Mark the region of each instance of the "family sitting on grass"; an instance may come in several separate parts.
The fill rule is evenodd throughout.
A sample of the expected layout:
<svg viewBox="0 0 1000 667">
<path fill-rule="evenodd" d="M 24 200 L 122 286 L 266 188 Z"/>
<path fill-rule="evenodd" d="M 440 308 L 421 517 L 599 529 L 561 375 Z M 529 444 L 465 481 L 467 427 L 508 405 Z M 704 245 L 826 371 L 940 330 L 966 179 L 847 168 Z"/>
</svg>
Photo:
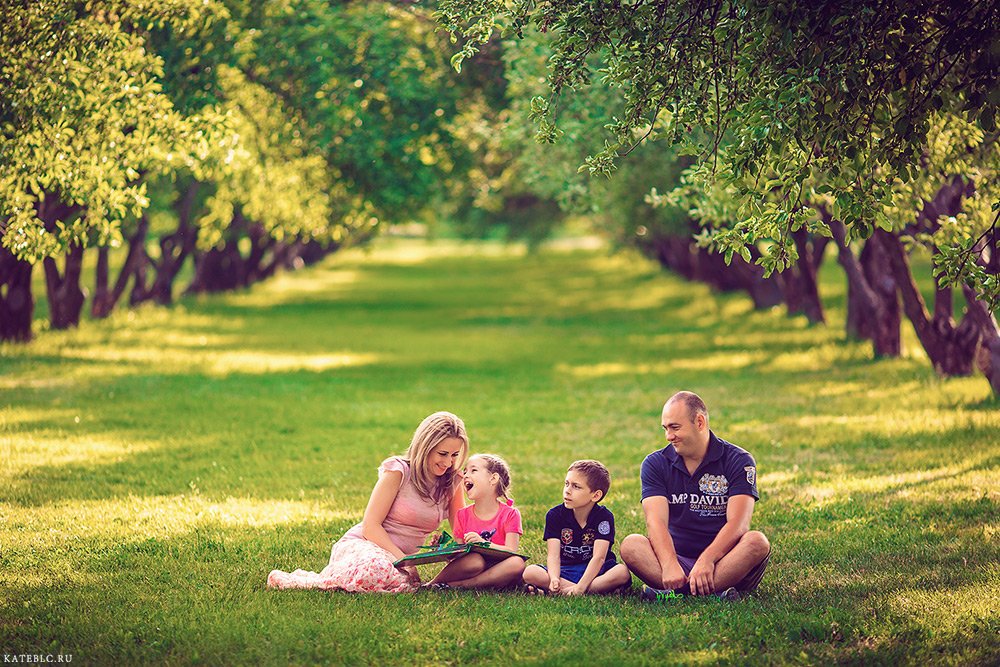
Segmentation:
<svg viewBox="0 0 1000 667">
<path fill-rule="evenodd" d="M 755 461 L 748 452 L 721 439 L 710 430 L 706 405 L 694 392 L 678 392 L 667 401 L 662 412 L 662 425 L 669 445 L 646 456 L 641 467 L 642 503 L 648 533 L 628 535 L 621 543 L 621 564 L 614 555 L 615 526 L 613 513 L 601 504 L 611 485 L 607 468 L 596 460 L 580 460 L 569 465 L 560 503 L 548 511 L 545 522 L 546 564 L 525 566 L 520 555 L 489 561 L 476 552 L 451 561 L 425 588 L 503 589 L 521 585 L 527 593 L 572 595 L 629 592 L 633 573 L 644 582 L 642 598 L 657 601 L 688 594 L 734 600 L 757 589 L 769 559 L 770 545 L 764 534 L 749 529 L 757 494 Z M 403 557 L 415 553 L 447 517 L 459 542 L 488 542 L 501 548 L 516 552 L 522 532 L 521 517 L 508 493 L 512 477 L 506 461 L 492 454 L 477 454 L 467 458 L 469 442 L 463 421 L 452 413 L 438 412 L 427 417 L 416 430 L 406 455 L 384 460 L 362 520 L 333 545 L 328 565 L 320 572 L 273 570 L 266 581 L 270 588 L 313 588 L 359 592 L 410 592 L 422 587 L 415 566 L 394 566 Z M 466 507 L 462 493 L 472 502 Z"/>
</svg>

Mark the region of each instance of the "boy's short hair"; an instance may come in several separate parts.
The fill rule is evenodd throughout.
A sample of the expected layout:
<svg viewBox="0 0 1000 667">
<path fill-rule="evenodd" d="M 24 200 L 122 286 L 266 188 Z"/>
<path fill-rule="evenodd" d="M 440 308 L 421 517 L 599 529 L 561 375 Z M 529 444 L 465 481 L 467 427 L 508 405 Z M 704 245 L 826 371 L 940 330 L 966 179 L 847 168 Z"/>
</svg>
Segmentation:
<svg viewBox="0 0 1000 667">
<path fill-rule="evenodd" d="M 592 491 L 600 490 L 602 493 L 601 500 L 605 498 L 610 487 L 610 474 L 608 470 L 601 462 L 594 460 L 579 460 L 572 463 L 569 467 L 567 471 L 577 471 L 585 477 L 588 485 Z"/>
</svg>

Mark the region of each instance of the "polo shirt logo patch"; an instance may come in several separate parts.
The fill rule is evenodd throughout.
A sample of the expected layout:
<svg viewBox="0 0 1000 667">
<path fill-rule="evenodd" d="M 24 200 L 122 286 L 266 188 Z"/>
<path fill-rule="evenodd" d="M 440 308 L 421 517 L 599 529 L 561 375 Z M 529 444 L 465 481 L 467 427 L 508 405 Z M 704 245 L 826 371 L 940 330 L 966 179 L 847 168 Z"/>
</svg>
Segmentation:
<svg viewBox="0 0 1000 667">
<path fill-rule="evenodd" d="M 573 530 L 569 528 L 563 528 L 561 532 L 561 539 L 562 543 L 567 545 L 573 543 Z"/>
<path fill-rule="evenodd" d="M 598 526 L 598 532 L 602 535 L 608 535 L 610 532 L 610 523 L 607 521 L 601 521 Z"/>
<path fill-rule="evenodd" d="M 699 481 L 699 488 L 703 494 L 717 496 L 721 496 L 726 494 L 728 490 L 728 479 L 723 475 L 716 475 L 704 474 Z"/>
<path fill-rule="evenodd" d="M 756 468 L 752 466 L 745 466 L 744 469 L 746 473 L 746 477 L 747 481 L 751 486 L 755 485 L 756 472 Z"/>
</svg>

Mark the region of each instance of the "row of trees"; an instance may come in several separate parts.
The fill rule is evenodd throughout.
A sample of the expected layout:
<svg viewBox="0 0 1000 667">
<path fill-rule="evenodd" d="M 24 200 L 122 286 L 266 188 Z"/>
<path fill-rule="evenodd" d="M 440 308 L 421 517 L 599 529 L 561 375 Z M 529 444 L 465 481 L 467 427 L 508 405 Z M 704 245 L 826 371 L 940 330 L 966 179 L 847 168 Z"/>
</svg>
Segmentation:
<svg viewBox="0 0 1000 667">
<path fill-rule="evenodd" d="M 1000 299 L 996 225 L 1000 185 L 995 112 L 1000 99 L 998 11 L 993 2 L 951 3 L 940 0 L 818 3 L 706 0 L 691 3 L 441 0 L 437 3 L 334 3 L 318 0 L 193 0 L 77 2 L 0 2 L 0 340 L 30 338 L 33 304 L 30 275 L 39 264 L 44 271 L 52 327 L 73 326 L 86 305 L 81 266 L 89 254 L 97 266 L 89 312 L 103 318 L 121 301 L 170 303 L 180 275 L 190 275 L 187 292 L 234 289 L 372 236 L 387 221 L 451 217 L 470 235 L 500 226 L 536 242 L 567 212 L 586 213 L 620 241 L 636 245 L 684 277 L 748 292 L 760 308 L 780 303 L 818 323 L 826 319 L 815 274 L 832 247 L 848 281 L 848 332 L 872 340 L 876 355 L 899 355 L 900 319 L 908 317 L 939 373 L 966 374 L 977 364 L 1000 391 L 1000 337 L 993 313 Z M 916 287 L 908 252 L 917 245 L 931 249 L 939 286 L 929 307 Z M 954 290 L 962 291 L 963 315 L 957 322 Z M 462 41 L 449 45 L 440 25 Z"/>
<path fill-rule="evenodd" d="M 97 273 L 90 306 L 92 317 L 105 317 L 127 294 L 129 302 L 171 303 L 179 275 L 191 275 L 188 292 L 213 291 L 245 286 L 282 268 L 311 262 L 347 243 L 365 240 L 385 221 L 411 217 L 450 200 L 453 178 L 466 169 L 471 156 L 455 133 L 456 117 L 473 114 L 480 98 L 475 86 L 463 88 L 448 64 L 448 46 L 430 16 L 422 10 L 390 3 L 331 3 L 319 0 L 185 0 L 78 2 L 0 0 L 0 307 L 0 340 L 30 339 L 34 304 L 30 281 L 35 266 L 44 268 L 51 327 L 62 328 L 77 324 L 86 301 L 80 274 L 86 255 L 94 255 Z"/>
<path fill-rule="evenodd" d="M 502 34 L 513 95 L 505 148 L 515 158 L 493 178 L 499 192 L 515 186 L 539 197 L 559 201 L 565 210 L 598 209 L 616 237 L 635 244 L 673 270 L 723 289 L 745 289 L 761 308 L 783 303 L 817 323 L 825 320 L 816 274 L 831 243 L 848 280 L 848 333 L 871 340 L 877 356 L 899 355 L 901 316 L 912 323 L 937 372 L 946 375 L 970 374 L 976 365 L 1000 393 L 1000 333 L 993 313 L 1000 302 L 1000 249 L 996 227 L 1000 198 L 1000 151 L 994 113 L 1000 100 L 1000 11 L 994 3 L 941 1 L 804 3 L 725 0 L 674 3 L 639 0 L 621 3 L 441 0 L 438 20 L 463 41 L 452 62 L 459 68 L 480 50 L 493 51 L 492 36 Z M 918 245 L 931 250 L 938 287 L 929 307 L 918 289 L 908 253 Z M 535 120 L 535 148 L 525 132 L 524 118 Z M 955 289 L 961 291 L 965 310 L 956 322 Z M 581 178 L 615 174 L 607 184 L 585 183 Z"/>
</svg>

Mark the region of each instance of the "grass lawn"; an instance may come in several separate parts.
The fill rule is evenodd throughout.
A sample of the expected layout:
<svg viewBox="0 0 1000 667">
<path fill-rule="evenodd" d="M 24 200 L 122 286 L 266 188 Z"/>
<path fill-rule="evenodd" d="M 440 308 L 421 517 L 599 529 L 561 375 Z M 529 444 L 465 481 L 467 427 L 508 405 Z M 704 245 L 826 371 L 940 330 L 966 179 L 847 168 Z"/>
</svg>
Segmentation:
<svg viewBox="0 0 1000 667">
<path fill-rule="evenodd" d="M 938 380 L 908 329 L 904 359 L 873 361 L 870 345 L 843 340 L 844 282 L 832 261 L 823 277 L 831 325 L 819 328 L 775 312 L 754 312 L 743 295 L 713 296 L 705 286 L 683 283 L 638 257 L 591 251 L 547 251 L 535 256 L 489 244 L 441 244 L 385 240 L 373 252 L 351 251 L 241 294 L 185 300 L 174 309 L 145 308 L 68 332 L 42 332 L 30 346 L 0 346 L 0 654 L 71 654 L 73 664 L 388 664 L 529 663 L 562 664 L 868 663 L 997 664 L 1000 660 L 1000 406 L 981 377 Z M 757 597 L 736 604 L 690 598 L 659 607 L 628 598 L 536 599 L 519 594 L 429 593 L 389 596 L 267 591 L 263 583 L 271 568 L 321 570 L 333 541 L 360 518 L 382 458 L 403 451 L 420 419 L 439 408 L 457 412 L 468 424 L 473 450 L 500 453 L 513 465 L 515 497 L 525 519 L 524 551 L 541 561 L 544 512 L 559 501 L 565 468 L 575 458 L 599 458 L 614 477 L 607 504 L 617 517 L 618 537 L 644 529 L 639 503 L 638 465 L 647 453 L 663 446 L 658 413 L 665 397 L 684 387 L 707 399 L 715 432 L 756 455 L 761 495 L 753 522 L 775 545 L 770 568 Z"/>
</svg>

